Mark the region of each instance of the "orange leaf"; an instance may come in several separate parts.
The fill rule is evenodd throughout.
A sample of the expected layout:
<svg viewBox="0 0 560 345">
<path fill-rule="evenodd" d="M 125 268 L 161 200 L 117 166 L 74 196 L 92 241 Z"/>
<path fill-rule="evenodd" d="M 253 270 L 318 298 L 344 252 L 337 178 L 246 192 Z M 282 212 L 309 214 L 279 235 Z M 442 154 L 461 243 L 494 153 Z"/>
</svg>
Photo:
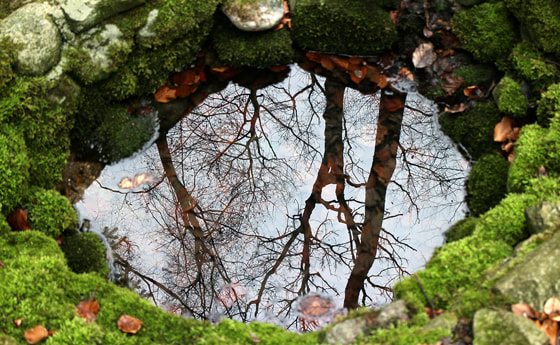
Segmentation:
<svg viewBox="0 0 560 345">
<path fill-rule="evenodd" d="M 535 313 L 533 309 L 529 304 L 523 303 L 520 303 L 516 304 L 512 304 L 511 309 L 514 314 L 528 318 L 533 318 L 535 317 Z"/>
<path fill-rule="evenodd" d="M 330 57 L 336 68 L 340 70 L 341 71 L 346 71 L 348 68 L 349 64 L 348 59 L 338 56 L 333 55 L 333 56 Z"/>
<path fill-rule="evenodd" d="M 385 88 L 388 84 L 386 77 L 386 75 L 380 73 L 378 69 L 375 67 L 367 65 L 367 71 L 366 76 L 369 80 L 375 83 L 381 88 Z"/>
<path fill-rule="evenodd" d="M 317 62 L 321 62 L 322 58 L 324 54 L 316 52 L 306 52 L 305 56 L 311 61 Z"/>
<path fill-rule="evenodd" d="M 136 334 L 141 328 L 143 324 L 143 321 L 128 315 L 122 315 L 119 319 L 117 324 L 119 329 L 123 332 L 127 333 Z"/>
<path fill-rule="evenodd" d="M 470 86 L 466 87 L 463 91 L 464 95 L 470 98 L 475 97 L 481 97 L 484 91 L 484 88 L 480 86 L 475 86 Z"/>
<path fill-rule="evenodd" d="M 550 341 L 549 344 L 552 345 L 556 345 L 556 341 L 558 336 L 558 323 L 552 320 L 548 319 L 547 319 L 539 326 L 542 331 L 548 336 Z"/>
<path fill-rule="evenodd" d="M 331 56 L 325 55 L 323 55 L 320 62 L 323 67 L 328 70 L 331 71 L 333 70 L 335 66 L 333 62 L 330 57 Z"/>
<path fill-rule="evenodd" d="M 273 72 L 279 72 L 283 71 L 287 69 L 287 65 L 275 65 L 277 66 L 272 66 L 268 68 Z"/>
<path fill-rule="evenodd" d="M 444 111 L 451 113 L 459 113 L 464 111 L 468 108 L 467 107 L 464 103 L 459 103 L 461 104 L 456 104 L 451 108 L 445 107 Z"/>
<path fill-rule="evenodd" d="M 364 80 L 367 75 L 368 68 L 366 67 L 368 66 L 361 66 L 360 69 L 352 71 L 350 74 L 350 76 L 351 80 L 358 84 L 363 80 Z"/>
<path fill-rule="evenodd" d="M 195 72 L 192 68 L 188 70 L 184 70 L 180 72 L 176 73 L 171 77 L 171 81 L 176 84 L 183 85 L 192 85 L 199 82 L 200 78 Z"/>
<path fill-rule="evenodd" d="M 545 303 L 544 308 L 544 312 L 547 314 L 557 313 L 560 312 L 560 301 L 559 299 L 555 297 L 550 297 Z"/>
<path fill-rule="evenodd" d="M 49 336 L 49 333 L 46 328 L 40 325 L 28 330 L 24 333 L 24 337 L 29 344 L 36 344 Z"/>
<path fill-rule="evenodd" d="M 391 112 L 404 108 L 404 105 L 399 98 L 395 97 L 396 98 L 382 97 L 381 99 L 380 108 Z"/>
<path fill-rule="evenodd" d="M 175 87 L 176 92 L 175 94 L 177 98 L 182 98 L 186 97 L 190 95 L 196 91 L 198 87 L 198 84 L 193 84 L 195 85 L 179 85 L 176 89 Z"/>
<path fill-rule="evenodd" d="M 78 313 L 81 317 L 85 318 L 87 322 L 91 322 L 94 321 L 98 312 L 100 307 L 98 302 L 95 300 L 83 300 L 75 307 L 77 307 Z"/>
<path fill-rule="evenodd" d="M 27 212 L 21 209 L 17 208 L 9 215 L 8 220 L 7 218 L 8 223 L 13 231 L 20 231 L 31 230 L 31 229 L 28 224 L 27 217 Z"/>
<path fill-rule="evenodd" d="M 445 73 L 441 75 L 442 83 L 441 89 L 445 91 L 447 95 L 451 95 L 456 91 L 462 86 L 463 86 L 464 82 L 463 78 L 459 77 L 456 76 L 451 73 Z"/>
<path fill-rule="evenodd" d="M 503 142 L 507 140 L 508 135 L 510 135 L 513 130 L 513 120 L 512 118 L 508 116 L 504 116 L 500 122 L 495 126 L 494 131 L 494 141 L 499 142 Z"/>
<path fill-rule="evenodd" d="M 510 141 L 506 142 L 504 142 L 501 147 L 501 149 L 507 153 L 509 153 L 513 150 L 514 146 L 514 143 Z"/>
<path fill-rule="evenodd" d="M 163 103 L 167 103 L 176 99 L 176 90 L 171 88 L 167 86 L 163 86 L 158 89 L 154 95 L 154 98 L 156 102 Z"/>
</svg>

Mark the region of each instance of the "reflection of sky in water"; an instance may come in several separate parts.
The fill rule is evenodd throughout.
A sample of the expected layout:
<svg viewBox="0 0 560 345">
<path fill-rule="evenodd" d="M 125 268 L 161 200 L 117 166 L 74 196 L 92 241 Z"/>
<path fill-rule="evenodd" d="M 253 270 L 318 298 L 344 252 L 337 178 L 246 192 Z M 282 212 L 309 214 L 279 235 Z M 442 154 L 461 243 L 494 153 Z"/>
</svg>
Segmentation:
<svg viewBox="0 0 560 345">
<path fill-rule="evenodd" d="M 427 117 L 406 109 L 401 136 L 401 145 L 409 150 L 405 155 L 416 177 L 413 182 L 409 181 L 407 170 L 403 168 L 402 152 L 393 178 L 400 186 L 412 190 L 417 207 L 413 207 L 406 194 L 395 183 L 389 186 L 386 198 L 386 219 L 382 227 L 416 251 L 400 247 L 398 253 L 403 259 L 403 266 L 409 274 L 420 269 L 430 257 L 433 249 L 443 243 L 442 232 L 457 220 L 463 217 L 465 206 L 460 202 L 464 199 L 463 180 L 469 167 L 446 137 L 436 130 L 437 122 L 434 117 Z M 90 219 L 93 231 L 100 232 L 104 227 L 113 228 L 118 227 L 118 237 L 128 236 L 138 246 L 137 255 L 132 262 L 143 274 L 158 276 L 165 265 L 166 257 L 155 218 L 162 221 L 159 215 L 153 213 L 154 209 L 145 207 L 151 202 L 146 194 L 126 194 L 127 190 L 119 189 L 118 184 L 123 178 L 149 172 L 152 184 L 159 181 L 163 173 L 156 148 L 152 146 L 145 151 L 131 158 L 105 168 L 97 183 L 92 184 L 87 190 L 82 201 L 76 205 L 82 217 Z M 268 211 L 259 222 L 260 231 L 271 235 L 283 230 L 289 222 L 286 215 L 293 215 L 303 208 L 311 190 L 320 162 L 320 155 L 312 162 L 299 159 L 297 145 L 282 138 L 270 129 L 270 139 L 278 156 L 300 164 L 292 191 L 267 203 Z M 375 135 L 378 99 L 373 95 L 363 95 L 347 87 L 345 95 L 345 113 L 354 115 L 346 117 L 345 127 L 352 142 L 351 155 L 359 167 L 348 172 L 354 182 L 364 182 L 369 171 L 373 153 Z M 311 220 L 312 228 L 319 238 L 330 243 L 348 240 L 346 226 L 337 222 L 336 215 L 317 204 Z M 341 265 L 331 265 L 319 272 L 341 293 L 333 299 L 341 307 L 349 269 Z M 291 92 L 301 89 L 310 78 L 298 68 L 294 68 L 292 76 L 281 84 Z M 434 111 L 432 105 L 416 94 L 410 93 L 407 99 L 407 105 L 430 113 Z M 421 168 L 427 165 L 434 165 L 451 181 L 448 186 L 441 185 Z M 316 132 L 315 148 L 322 152 L 324 148 L 323 139 L 324 123 L 315 117 L 312 121 Z M 271 286 L 279 286 L 288 279 L 299 273 L 285 269 L 270 280 Z M 231 248 L 230 252 L 241 257 L 252 250 L 258 250 L 253 242 L 246 240 L 241 247 Z M 231 267 L 231 277 L 242 276 L 247 270 L 258 269 L 248 262 L 242 267 Z M 346 187 L 346 197 L 363 200 L 365 190 Z M 298 115 L 309 111 L 306 94 L 297 98 Z M 373 277 L 374 284 L 384 284 L 397 271 L 389 270 L 380 277 Z M 335 199 L 333 184 L 324 188 L 322 197 L 327 200 Z M 248 301 L 254 297 L 258 286 L 256 282 L 246 285 Z M 230 85 L 222 94 L 238 92 L 239 87 Z M 370 273 L 381 269 L 385 263 L 377 260 Z M 378 306 L 387 302 L 386 297 L 380 296 L 373 304 Z M 315 108 L 320 116 L 324 110 L 324 103 Z M 320 262 L 324 257 L 313 257 L 312 262 Z M 142 185 L 132 191 L 140 191 L 147 185 Z M 273 305 L 277 297 L 268 297 Z M 266 319 L 266 311 L 259 317 Z M 101 186 L 122 192 L 117 193 Z M 264 123 L 265 130 L 271 124 Z"/>
</svg>

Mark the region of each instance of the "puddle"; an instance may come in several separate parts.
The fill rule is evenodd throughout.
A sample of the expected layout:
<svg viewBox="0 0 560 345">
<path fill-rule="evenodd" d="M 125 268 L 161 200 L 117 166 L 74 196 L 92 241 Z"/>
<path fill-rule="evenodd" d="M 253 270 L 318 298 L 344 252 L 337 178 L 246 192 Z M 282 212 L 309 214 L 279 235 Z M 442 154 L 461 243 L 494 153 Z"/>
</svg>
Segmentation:
<svg viewBox="0 0 560 345">
<path fill-rule="evenodd" d="M 174 167 L 193 208 L 185 212 L 174 187 L 166 180 L 157 145 L 152 145 L 140 154 L 105 168 L 98 180 L 87 189 L 82 200 L 75 205 L 83 219 L 90 219 L 91 230 L 102 235 L 114 229 L 112 241 L 116 261 L 124 262 L 130 284 L 144 296 L 163 308 L 180 315 L 217 320 L 223 316 L 245 321 L 257 320 L 272 322 L 291 329 L 303 330 L 309 323 L 302 325 L 297 316 L 297 297 L 311 292 L 329 297 L 329 308 L 341 309 L 346 285 L 355 254 L 355 240 L 337 207 L 335 185 L 326 185 L 321 194 L 322 203 L 316 205 L 309 220 L 312 235 L 307 244 L 300 234 L 301 219 L 320 167 L 325 143 L 323 114 L 326 106 L 323 90 L 324 78 L 314 77 L 294 66 L 290 76 L 280 83 L 254 92 L 234 84 L 210 96 L 168 132 L 168 144 Z M 408 89 L 396 169 L 387 190 L 383 226 L 378 254 L 360 301 L 371 307 L 381 307 L 391 299 L 390 288 L 399 277 L 422 268 L 434 249 L 443 243 L 443 232 L 464 215 L 464 183 L 469 167 L 452 143 L 438 129 L 434 105 L 415 92 L 413 86 Z M 366 182 L 374 151 L 380 93 L 366 95 L 346 87 L 344 94 L 344 170 L 349 182 L 345 187 L 346 200 L 356 220 L 362 222 Z M 185 213 L 196 215 L 195 223 L 186 224 Z M 195 233 L 199 226 L 205 238 L 198 242 Z"/>
</svg>

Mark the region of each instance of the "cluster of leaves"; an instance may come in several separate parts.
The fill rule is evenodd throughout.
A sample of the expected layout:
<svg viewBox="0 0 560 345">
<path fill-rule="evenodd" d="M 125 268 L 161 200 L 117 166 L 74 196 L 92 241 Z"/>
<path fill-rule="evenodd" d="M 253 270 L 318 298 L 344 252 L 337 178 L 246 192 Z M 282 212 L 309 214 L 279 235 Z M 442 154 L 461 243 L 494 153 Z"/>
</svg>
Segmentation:
<svg viewBox="0 0 560 345">
<path fill-rule="evenodd" d="M 507 191 L 506 184 L 509 166 L 509 162 L 501 156 L 497 154 L 483 155 L 472 167 L 467 184 L 468 195 L 467 200 L 468 204 L 473 216 L 481 215 L 499 203 L 499 202 L 505 195 Z"/>
<path fill-rule="evenodd" d="M 107 278 L 109 271 L 106 261 L 105 247 L 99 237 L 93 233 L 79 233 L 72 236 L 66 237 L 61 247 L 61 248 L 65 255 L 69 268 L 76 273 L 96 273 L 103 277 Z"/>
<path fill-rule="evenodd" d="M 297 2 L 293 12 L 292 24 L 294 43 L 305 50 L 312 50 L 324 52 L 335 52 L 340 54 L 361 55 L 371 55 L 390 47 L 397 40 L 397 32 L 388 12 L 367 1 L 361 0 L 328 0 L 322 1 L 305 0 Z"/>
<path fill-rule="evenodd" d="M 28 196 L 28 202 L 26 206 L 29 210 L 29 223 L 31 228 L 45 233 L 53 237 L 58 237 L 66 230 L 75 229 L 78 223 L 76 211 L 73 208 L 69 200 L 54 190 L 46 190 L 41 188 L 35 187 L 30 192 Z"/>
<path fill-rule="evenodd" d="M 549 337 L 550 345 L 556 345 L 559 332 L 560 312 L 560 300 L 555 297 L 550 297 L 544 304 L 543 312 L 535 312 L 533 308 L 529 304 L 523 303 L 515 304 L 511 306 L 512 312 L 517 315 L 525 317 L 531 320 Z"/>
<path fill-rule="evenodd" d="M 494 3 L 485 3 L 475 6 L 470 9 L 456 13 L 452 20 L 453 29 L 463 46 L 477 58 L 480 62 L 491 62 L 500 61 L 506 59 L 511 49 L 514 44 L 516 29 L 510 13 L 503 2 L 498 2 Z"/>
</svg>

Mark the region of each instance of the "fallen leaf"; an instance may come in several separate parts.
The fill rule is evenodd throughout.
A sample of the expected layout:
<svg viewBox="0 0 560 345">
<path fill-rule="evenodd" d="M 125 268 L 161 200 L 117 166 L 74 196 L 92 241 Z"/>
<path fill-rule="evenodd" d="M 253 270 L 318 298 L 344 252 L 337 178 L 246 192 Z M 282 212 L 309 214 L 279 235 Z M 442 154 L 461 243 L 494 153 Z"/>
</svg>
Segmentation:
<svg viewBox="0 0 560 345">
<path fill-rule="evenodd" d="M 351 80 L 358 84 L 363 80 L 364 80 L 367 75 L 367 66 L 361 66 L 360 69 L 352 71 L 350 74 L 350 76 Z"/>
<path fill-rule="evenodd" d="M 49 336 L 49 334 L 46 328 L 40 325 L 37 326 L 24 332 L 24 337 L 29 344 L 36 344 Z"/>
<path fill-rule="evenodd" d="M 20 327 L 22 323 L 22 319 L 20 318 L 17 319 L 16 320 L 15 318 L 14 323 L 16 327 Z"/>
<path fill-rule="evenodd" d="M 507 139 L 514 141 L 516 141 L 519 137 L 520 131 L 520 127 L 514 127 L 512 131 L 507 137 Z"/>
<path fill-rule="evenodd" d="M 177 98 L 182 98 L 186 97 L 190 95 L 196 91 L 198 87 L 198 84 L 195 84 L 191 85 L 180 85 L 176 88 L 175 89 L 175 94 Z"/>
<path fill-rule="evenodd" d="M 532 307 L 528 304 L 524 303 L 520 303 L 516 304 L 512 304 L 511 309 L 514 314 L 528 318 L 534 318 L 535 316 L 535 312 Z"/>
<path fill-rule="evenodd" d="M 512 151 L 514 147 L 514 143 L 510 141 L 506 142 L 504 142 L 501 147 L 501 148 L 504 152 L 508 153 Z"/>
<path fill-rule="evenodd" d="M 470 86 L 466 87 L 463 91 L 464 95 L 470 98 L 475 97 L 482 97 L 484 93 L 484 88 L 480 86 L 475 86 Z"/>
<path fill-rule="evenodd" d="M 404 105 L 399 98 L 396 97 L 392 98 L 386 97 L 382 97 L 381 100 L 380 105 L 380 109 L 386 110 L 392 112 L 396 111 L 400 109 L 404 108 Z"/>
<path fill-rule="evenodd" d="M 392 10 L 388 13 L 390 13 L 390 16 L 395 26 L 397 25 L 398 19 L 400 12 L 397 10 Z"/>
<path fill-rule="evenodd" d="M 445 91 L 447 95 L 451 95 L 456 91 L 462 86 L 464 85 L 464 81 L 463 78 L 459 77 L 456 76 L 451 73 L 443 73 L 441 77 L 442 81 L 442 84 L 441 89 Z"/>
<path fill-rule="evenodd" d="M 269 71 L 270 70 L 273 72 L 280 72 L 285 70 L 289 67 L 286 65 L 275 65 L 277 66 L 273 66 L 269 67 Z"/>
<path fill-rule="evenodd" d="M 403 66 L 399 72 L 399 76 L 403 77 L 404 78 L 408 79 L 412 81 L 414 81 L 414 76 L 411 71 L 404 67 Z"/>
<path fill-rule="evenodd" d="M 559 299 L 555 297 L 550 297 L 545 303 L 543 311 L 547 314 L 557 313 L 560 312 L 560 301 Z"/>
<path fill-rule="evenodd" d="M 158 89 L 154 95 L 154 98 L 156 102 L 163 103 L 167 103 L 176 99 L 176 90 L 164 85 Z"/>
<path fill-rule="evenodd" d="M 345 71 L 349 69 L 348 68 L 349 64 L 348 59 L 338 56 L 332 55 L 330 58 L 331 60 L 334 64 L 337 69 L 341 71 Z"/>
<path fill-rule="evenodd" d="M 556 341 L 558 336 L 558 323 L 552 320 L 548 319 L 542 323 L 539 327 L 549 338 L 549 344 L 552 345 L 556 345 Z"/>
<path fill-rule="evenodd" d="M 251 338 L 252 336 L 252 341 L 255 343 L 260 343 L 261 341 L 255 333 L 251 332 L 250 333 Z"/>
<path fill-rule="evenodd" d="M 429 37 L 433 36 L 433 30 L 432 32 L 429 28 L 425 27 L 424 26 L 423 32 L 424 36 L 428 38 L 431 38 Z"/>
<path fill-rule="evenodd" d="M 193 69 L 187 69 L 189 70 L 184 70 L 180 72 L 176 73 L 171 77 L 171 81 L 176 84 L 181 85 L 193 85 L 199 82 L 200 78 Z"/>
<path fill-rule="evenodd" d="M 316 52 L 306 52 L 305 56 L 311 61 L 317 62 L 321 62 L 322 58 L 324 54 Z"/>
<path fill-rule="evenodd" d="M 143 321 L 128 315 L 122 315 L 119 319 L 117 323 L 119 330 L 126 333 L 135 334 L 140 330 L 143 324 Z"/>
<path fill-rule="evenodd" d="M 376 83 L 379 87 L 380 88 L 384 88 L 388 85 L 387 78 L 385 74 L 381 74 L 379 70 L 375 67 L 367 65 L 367 69 L 366 78 L 372 82 Z"/>
<path fill-rule="evenodd" d="M 417 68 L 423 68 L 427 67 L 431 65 L 436 61 L 437 57 L 433 49 L 433 44 L 430 42 L 426 43 L 421 43 L 414 51 L 412 57 L 413 64 Z"/>
<path fill-rule="evenodd" d="M 451 113 L 457 113 L 464 112 L 467 108 L 467 106 L 463 103 L 459 103 L 461 104 L 456 104 L 451 108 L 445 107 L 444 111 Z"/>
<path fill-rule="evenodd" d="M 323 55 L 320 62 L 323 67 L 328 70 L 331 71 L 333 70 L 335 66 L 333 62 L 330 57 L 331 56 L 325 55 Z"/>
<path fill-rule="evenodd" d="M 494 131 L 494 141 L 499 142 L 503 142 L 507 140 L 508 135 L 510 135 L 513 131 L 513 120 L 512 118 L 508 116 L 504 116 L 500 122 L 495 126 Z"/>
<path fill-rule="evenodd" d="M 84 318 L 87 322 L 91 322 L 95 320 L 100 307 L 98 302 L 94 299 L 90 299 L 92 300 L 84 300 L 79 303 L 76 307 L 80 316 Z"/>
<path fill-rule="evenodd" d="M 363 58 L 354 56 L 349 58 L 348 59 L 349 64 L 360 65 L 364 60 Z"/>
<path fill-rule="evenodd" d="M 9 215 L 7 221 L 13 231 L 20 231 L 31 230 L 30 226 L 28 225 L 27 216 L 27 212 L 22 209 L 18 208 L 17 208 Z"/>
</svg>

